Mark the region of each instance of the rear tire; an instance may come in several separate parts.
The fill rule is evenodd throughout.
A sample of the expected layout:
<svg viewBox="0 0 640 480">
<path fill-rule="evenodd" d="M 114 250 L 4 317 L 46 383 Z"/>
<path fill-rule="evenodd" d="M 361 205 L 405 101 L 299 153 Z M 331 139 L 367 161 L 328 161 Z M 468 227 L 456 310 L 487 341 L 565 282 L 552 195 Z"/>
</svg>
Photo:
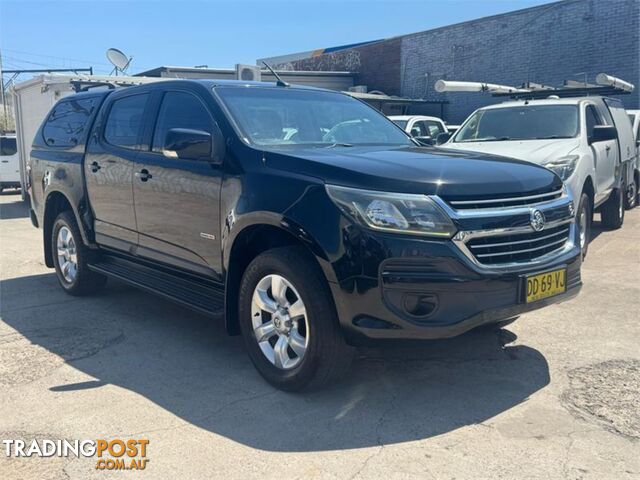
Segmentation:
<svg viewBox="0 0 640 480">
<path fill-rule="evenodd" d="M 324 276 L 304 247 L 279 247 L 262 253 L 249 264 L 242 278 L 239 295 L 239 322 L 249 356 L 258 371 L 271 384 L 277 388 L 289 391 L 319 388 L 337 379 L 348 370 L 353 356 L 353 349 L 347 345 L 342 335 L 333 300 Z"/>
<path fill-rule="evenodd" d="M 591 237 L 592 217 L 591 206 L 591 202 L 587 194 L 583 193 L 581 196 L 576 217 L 579 236 L 579 242 L 582 254 L 582 259 L 585 260 L 588 250 L 589 244 Z"/>
<path fill-rule="evenodd" d="M 625 202 L 625 209 L 630 210 L 636 207 L 638 203 L 639 194 L 638 189 L 638 178 L 637 175 L 634 179 L 634 181 L 629 184 L 626 189 Z"/>
<path fill-rule="evenodd" d="M 600 210 L 602 223 L 605 228 L 613 230 L 618 229 L 623 225 L 625 209 L 624 208 L 624 195 L 620 187 L 613 190 L 608 199 L 602 206 Z"/>
<path fill-rule="evenodd" d="M 83 244 L 82 238 L 74 215 L 69 210 L 59 214 L 54 223 L 51 238 L 51 249 L 58 281 L 66 293 L 76 296 L 88 295 L 97 292 L 106 285 L 107 277 L 92 271 L 88 267 L 88 261 L 96 254 Z"/>
</svg>

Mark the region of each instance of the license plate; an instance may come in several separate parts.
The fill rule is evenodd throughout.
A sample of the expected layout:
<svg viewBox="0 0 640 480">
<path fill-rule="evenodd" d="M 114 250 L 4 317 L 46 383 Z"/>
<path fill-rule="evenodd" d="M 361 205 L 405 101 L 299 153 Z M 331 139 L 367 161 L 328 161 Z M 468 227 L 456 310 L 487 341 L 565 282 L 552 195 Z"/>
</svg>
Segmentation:
<svg viewBox="0 0 640 480">
<path fill-rule="evenodd" d="M 526 277 L 526 303 L 534 302 L 546 298 L 566 292 L 566 269 L 559 269 L 552 271 Z"/>
</svg>

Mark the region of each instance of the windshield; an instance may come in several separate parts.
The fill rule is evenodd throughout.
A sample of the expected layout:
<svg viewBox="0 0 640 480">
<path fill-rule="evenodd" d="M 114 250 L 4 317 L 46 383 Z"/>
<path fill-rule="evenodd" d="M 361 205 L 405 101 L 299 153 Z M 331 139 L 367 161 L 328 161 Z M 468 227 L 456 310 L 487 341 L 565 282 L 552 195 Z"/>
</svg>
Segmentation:
<svg viewBox="0 0 640 480">
<path fill-rule="evenodd" d="M 346 95 L 330 92 L 284 88 L 260 88 L 216 87 L 216 91 L 238 126 L 242 134 L 250 143 L 260 146 L 344 146 L 367 145 L 413 145 L 412 141 L 388 119 L 372 108 Z"/>
<path fill-rule="evenodd" d="M 524 106 L 491 109 L 476 111 L 458 132 L 453 142 L 474 142 L 570 138 L 576 136 L 578 132 L 578 108 L 574 105 L 555 105 L 535 106 L 528 105 Z"/>
</svg>

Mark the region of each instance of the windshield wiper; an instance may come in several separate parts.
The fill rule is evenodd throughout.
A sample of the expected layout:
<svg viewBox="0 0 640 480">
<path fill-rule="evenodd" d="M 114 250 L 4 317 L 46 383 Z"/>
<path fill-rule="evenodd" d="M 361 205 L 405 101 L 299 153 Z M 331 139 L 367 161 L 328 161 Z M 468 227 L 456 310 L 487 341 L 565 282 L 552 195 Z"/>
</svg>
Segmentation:
<svg viewBox="0 0 640 480">
<path fill-rule="evenodd" d="M 535 139 L 562 139 L 573 138 L 569 136 L 551 135 L 549 136 L 545 136 L 535 137 Z"/>
<path fill-rule="evenodd" d="M 353 144 L 337 142 L 330 144 L 325 147 L 326 148 L 342 147 L 353 147 Z"/>
</svg>

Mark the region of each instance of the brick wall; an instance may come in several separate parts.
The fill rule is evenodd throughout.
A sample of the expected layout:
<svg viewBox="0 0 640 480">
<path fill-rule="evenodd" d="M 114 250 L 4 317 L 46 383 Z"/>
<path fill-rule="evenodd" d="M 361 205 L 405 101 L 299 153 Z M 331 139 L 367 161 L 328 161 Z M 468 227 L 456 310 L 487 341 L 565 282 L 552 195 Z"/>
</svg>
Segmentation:
<svg viewBox="0 0 640 480">
<path fill-rule="evenodd" d="M 347 70 L 359 72 L 355 82 L 392 95 L 450 101 L 445 107 L 445 118 L 452 123 L 459 123 L 478 107 L 499 101 L 488 94 L 476 93 L 453 93 L 439 94 L 432 89 L 435 81 L 441 78 L 470 81 L 480 81 L 518 86 L 527 81 L 560 86 L 565 79 L 583 80 L 586 72 L 588 81 L 594 83 L 596 74 L 603 72 L 622 78 L 635 84 L 636 92 L 620 97 L 628 108 L 640 108 L 640 0 L 564 0 L 564 1 L 408 35 L 288 63 L 277 67 L 300 70 Z"/>
<path fill-rule="evenodd" d="M 347 71 L 356 72 L 357 74 L 354 80 L 356 85 L 368 85 L 370 90 L 380 90 L 389 95 L 401 95 L 401 81 L 400 66 L 402 37 L 383 41 L 295 61 L 271 65 L 275 68 L 292 70 Z"/>
</svg>

